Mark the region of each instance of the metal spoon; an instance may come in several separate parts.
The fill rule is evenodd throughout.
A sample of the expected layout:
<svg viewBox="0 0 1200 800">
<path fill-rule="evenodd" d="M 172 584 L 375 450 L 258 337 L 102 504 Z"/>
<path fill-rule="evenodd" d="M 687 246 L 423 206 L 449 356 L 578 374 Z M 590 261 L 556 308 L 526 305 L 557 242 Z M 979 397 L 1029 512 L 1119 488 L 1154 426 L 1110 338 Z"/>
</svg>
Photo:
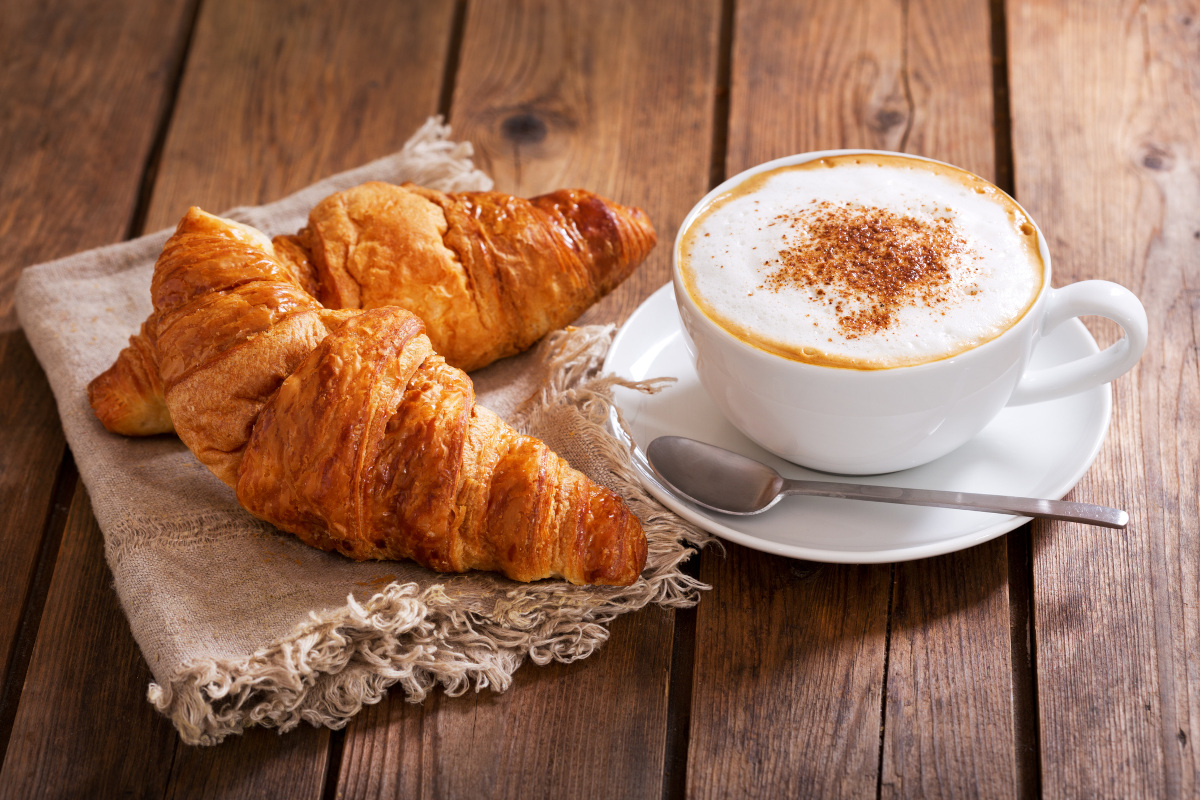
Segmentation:
<svg viewBox="0 0 1200 800">
<path fill-rule="evenodd" d="M 1117 509 L 1077 502 L 822 481 L 785 479 L 769 466 L 736 453 L 689 438 L 669 436 L 652 440 L 645 453 L 657 475 L 679 495 L 701 506 L 727 514 L 750 515 L 763 512 L 775 505 L 784 495 L 793 494 L 973 510 L 1079 522 L 1113 528 L 1124 529 L 1128 522 L 1128 513 Z"/>
</svg>

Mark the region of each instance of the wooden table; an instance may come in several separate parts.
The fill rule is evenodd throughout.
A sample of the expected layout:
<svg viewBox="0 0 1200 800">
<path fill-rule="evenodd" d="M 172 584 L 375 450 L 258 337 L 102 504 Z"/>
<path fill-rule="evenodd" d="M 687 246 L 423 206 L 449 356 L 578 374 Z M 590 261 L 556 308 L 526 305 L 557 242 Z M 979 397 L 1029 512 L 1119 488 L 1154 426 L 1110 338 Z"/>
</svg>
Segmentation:
<svg viewBox="0 0 1200 800">
<path fill-rule="evenodd" d="M 0 560 L 0 795 L 7 797 L 588 797 L 855 796 L 1185 797 L 1200 794 L 1200 150 L 1200 11 L 1194 2 L 1043 0 L 695 0 L 691 2 L 353 2 L 202 0 L 11 0 L 0 5 Z M 1105 277 L 1138 292 L 1150 313 L 1151 343 L 1138 368 L 1114 384 L 1115 417 L 1099 458 L 1070 496 L 1130 510 L 1126 533 L 1040 522 L 961 553 L 894 565 L 840 566 L 785 560 L 732 545 L 694 558 L 693 571 L 713 587 L 694 611 L 648 610 L 618 619 L 603 650 L 579 664 L 521 668 L 512 690 L 409 704 L 396 692 L 339 731 L 303 727 L 283 736 L 262 728 L 213 748 L 186 747 L 144 698 L 150 676 L 117 604 L 88 497 L 64 443 L 50 391 L 12 312 L 12 287 L 22 267 L 172 225 L 189 203 L 215 210 L 273 200 L 318 178 L 396 150 L 426 116 L 443 113 L 503 190 L 526 195 L 573 184 L 646 208 L 666 243 L 691 205 L 722 177 L 778 155 L 843 146 L 895 149 L 944 159 L 985 175 L 1013 193 L 1041 223 L 1055 257 L 1055 283 Z M 635 277 L 584 317 L 620 323 L 669 276 L 669 247 L 662 244 Z M 1094 325 L 1102 344 L 1114 339 L 1114 326 Z"/>
</svg>

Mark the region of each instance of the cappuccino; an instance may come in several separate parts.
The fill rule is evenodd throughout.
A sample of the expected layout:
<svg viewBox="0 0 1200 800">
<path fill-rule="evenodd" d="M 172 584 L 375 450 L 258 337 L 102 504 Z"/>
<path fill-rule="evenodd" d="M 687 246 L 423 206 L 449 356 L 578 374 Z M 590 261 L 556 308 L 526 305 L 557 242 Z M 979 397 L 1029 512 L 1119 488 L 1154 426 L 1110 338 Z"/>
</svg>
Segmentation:
<svg viewBox="0 0 1200 800">
<path fill-rule="evenodd" d="M 784 358 L 821 365 L 859 369 L 884 369 L 941 360 L 978 346 L 1002 334 L 1026 314 L 1042 289 L 1045 271 L 1034 226 L 1011 197 L 975 175 L 950 166 L 897 155 L 853 154 L 832 156 L 757 173 L 709 202 L 679 239 L 677 258 L 684 288 L 707 317 L 738 339 Z"/>
</svg>

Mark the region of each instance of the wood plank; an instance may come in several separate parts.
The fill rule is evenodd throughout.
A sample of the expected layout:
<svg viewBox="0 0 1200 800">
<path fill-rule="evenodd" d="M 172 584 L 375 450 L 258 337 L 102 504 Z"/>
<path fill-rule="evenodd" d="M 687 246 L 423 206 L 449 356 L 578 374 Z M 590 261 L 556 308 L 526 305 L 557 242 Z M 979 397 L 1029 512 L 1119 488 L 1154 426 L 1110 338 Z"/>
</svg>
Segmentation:
<svg viewBox="0 0 1200 800">
<path fill-rule="evenodd" d="M 1137 292 L 1148 310 L 1151 343 L 1135 372 L 1114 382 L 1114 420 L 1098 459 L 1073 493 L 1077 499 L 1126 508 L 1132 516 L 1128 531 L 1117 537 L 1061 523 L 1035 527 L 1034 596 L 1042 783 L 1044 796 L 1186 797 L 1200 792 L 1200 773 L 1195 750 L 1200 731 L 1200 485 L 1195 442 L 1200 441 L 1200 300 L 1196 250 L 1200 234 L 1200 81 L 1200 58 L 1195 45 L 1200 12 L 1195 3 L 1131 2 L 1104 5 L 1013 0 L 1007 8 L 1017 196 L 1045 230 L 1054 257 L 1055 285 L 1091 278 L 1113 279 Z M 1112 326 L 1094 328 L 1103 343 L 1113 340 Z"/>
<path fill-rule="evenodd" d="M 426 118 L 437 113 L 439 93 L 452 38 L 454 0 L 413 4 L 376 1 L 347 4 L 320 4 L 291 0 L 247 4 L 229 0 L 206 2 L 181 88 L 181 101 L 172 122 L 145 230 L 173 226 L 192 204 L 218 212 L 236 205 L 260 203 L 280 198 L 319 179 L 397 151 Z"/>
<path fill-rule="evenodd" d="M 886 566 L 836 566 L 797 561 L 729 545 L 727 557 L 708 550 L 701 560 L 701 578 L 714 586 L 698 608 L 687 789 L 688 797 L 865 797 L 876 792 L 880 733 L 880 714 L 890 569 Z"/>
<path fill-rule="evenodd" d="M 213 0 L 202 8 L 147 217 L 148 229 L 168 224 L 191 202 L 216 208 L 271 200 L 323 176 L 395 150 L 435 108 L 451 35 L 454 4 L 403 6 L 386 3 L 323 7 L 288 0 L 251 6 Z M 119 613 L 88 620 L 86 635 L 110 644 L 87 669 L 89 691 L 106 698 L 105 711 L 114 723 L 81 725 L 54 713 L 61 704 L 74 702 L 73 688 L 60 674 L 71 628 L 48 624 L 72 611 L 67 601 L 83 604 L 112 593 L 98 543 L 90 561 L 63 559 L 57 566 L 44 624 L 29 671 L 31 701 L 21 705 L 12 740 L 23 745 L 10 760 L 22 787 L 54 795 L 56 787 L 99 787 L 102 792 L 79 791 L 78 796 L 107 796 L 123 789 L 148 796 L 261 796 L 319 797 L 324 789 L 330 731 L 304 726 L 284 736 L 261 730 L 208 749 L 181 747 L 174 731 L 144 699 L 150 677 Z M 80 526 L 95 526 L 81 490 Z M 148 762 L 140 782 L 125 773 Z M 140 670 L 116 669 L 104 661 L 136 665 Z M 133 743 L 128 759 L 119 756 L 128 739 Z"/>
<path fill-rule="evenodd" d="M 162 797 L 176 741 L 171 725 L 145 701 L 145 688 L 152 677 L 132 638 L 113 589 L 104 556 L 102 535 L 92 516 L 87 492 L 81 491 L 74 498 L 64 533 L 53 580 L 0 779 L 0 797 Z"/>
<path fill-rule="evenodd" d="M 1012 797 L 1017 791 L 1016 748 L 1027 744 L 1015 742 L 1010 614 L 1006 542 L 1001 539 L 968 550 L 934 559 L 898 564 L 893 594 L 881 797 Z M 991 49 L 992 33 L 988 1 L 925 0 L 904 6 L 904 67 L 914 118 L 903 149 L 959 165 L 995 182 L 996 177 Z"/>
<path fill-rule="evenodd" d="M 731 548 L 727 560 L 704 554 L 701 577 L 717 588 L 699 610 L 688 788 L 695 796 L 756 793 L 766 796 L 861 795 L 879 789 L 882 796 L 1012 793 L 1015 779 L 1006 553 L 1003 541 L 944 558 L 896 565 L 894 583 L 887 567 L 811 566 Z M 987 2 L 817 2 L 802 5 L 766 0 L 739 3 L 734 27 L 727 168 L 731 174 L 765 160 L 794 153 L 836 147 L 866 147 L 905 151 L 947 160 L 989 177 L 994 173 L 989 16 Z M 889 600 L 896 605 L 890 629 L 890 662 L 884 675 Z"/>
<path fill-rule="evenodd" d="M 673 614 L 656 608 L 617 619 L 611 626 L 612 638 L 602 649 L 582 662 L 570 665 L 527 666 L 516 673 L 513 687 L 501 695 L 488 690 L 452 699 L 438 692 L 420 705 L 406 703 L 397 693 L 354 719 L 348 727 L 337 794 L 338 798 L 478 797 L 501 798 L 606 796 L 615 798 L 659 796 L 662 792 L 664 683 L 670 667 L 670 642 Z"/>
<path fill-rule="evenodd" d="M 1012 797 L 1017 791 L 1013 714 L 1011 653 L 1005 540 L 999 539 L 966 551 L 896 566 L 887 679 L 882 783 L 882 797 Z"/>
<path fill-rule="evenodd" d="M 672 4 L 623 1 L 599 5 L 544 2 L 484 3 L 469 5 L 450 119 L 457 135 L 475 143 L 481 166 L 492 173 L 500 190 L 529 196 L 564 186 L 580 186 L 645 209 L 657 227 L 661 245 L 635 276 L 583 319 L 619 321 L 669 278 L 669 242 L 687 209 L 707 188 L 719 22 L 719 3 Z M 512 797 L 576 796 L 601 792 L 607 797 L 657 796 L 662 792 L 673 615 L 656 608 L 619 618 L 605 647 L 584 661 L 566 666 L 524 666 L 507 694 L 480 693 L 457 698 L 436 697 L 415 708 L 394 693 L 383 706 L 355 719 L 347 728 L 340 797 L 465 796 Z"/>
<path fill-rule="evenodd" d="M 451 117 L 457 134 L 475 143 L 481 166 L 493 176 L 499 189 L 526 196 L 575 185 L 645 209 L 656 228 L 660 242 L 645 264 L 624 284 L 584 315 L 580 322 L 622 322 L 647 296 L 670 279 L 670 245 L 680 222 L 695 201 L 707 191 L 714 105 L 720 8 L 715 0 L 689 4 L 620 2 L 599 4 L 564 4 L 524 0 L 507 4 L 480 4 L 470 6 Z"/>
<path fill-rule="evenodd" d="M 398 4 L 385 2 L 315 5 L 298 0 L 245 5 L 234 0 L 209 0 L 201 16 L 147 219 L 147 230 L 172 224 L 189 204 L 218 209 L 273 200 L 326 176 L 396 151 L 427 117 L 436 113 L 440 86 L 453 34 L 454 3 Z M 168 788 L 169 797 L 230 796 L 319 797 L 324 789 L 330 731 L 303 726 L 282 736 L 273 731 L 254 731 L 213 748 L 178 748 Z"/>
<path fill-rule="evenodd" d="M 324 789 L 327 755 L 331 733 L 328 729 L 303 727 L 282 735 L 278 731 L 256 728 L 213 747 L 191 747 L 177 745 L 165 796 L 169 800 L 236 798 L 320 798 Z"/>
<path fill-rule="evenodd" d="M 0 4 L 0 153 L 0 237 L 6 243 L 0 257 L 0 448 L 0 678 L 19 680 L 25 665 L 13 662 L 15 641 L 24 608 L 34 625 L 45 597 L 29 595 L 64 447 L 61 427 L 47 381 L 16 321 L 12 291 L 23 267 L 122 238 L 137 205 L 144 162 L 153 144 L 158 117 L 170 93 L 172 67 L 179 57 L 188 4 L 127 0 L 118 6 L 82 5 L 71 0 L 33 1 Z M 6 739 L 21 686 L 7 685 L 0 697 L 0 752 Z"/>
<path fill-rule="evenodd" d="M 208 0 L 201 16 L 147 219 L 147 230 L 173 224 L 189 204 L 216 209 L 271 201 L 323 177 L 393 152 L 437 109 L 439 89 L 452 40 L 453 3 L 401 4 L 383 2 L 315 5 L 298 0 L 245 5 L 234 0 Z M 320 797 L 325 788 L 330 732 L 305 725 L 285 734 L 256 729 L 214 748 L 178 748 L 168 787 L 169 797 Z M 224 119 L 226 124 L 213 126 L 212 119 Z"/>
</svg>

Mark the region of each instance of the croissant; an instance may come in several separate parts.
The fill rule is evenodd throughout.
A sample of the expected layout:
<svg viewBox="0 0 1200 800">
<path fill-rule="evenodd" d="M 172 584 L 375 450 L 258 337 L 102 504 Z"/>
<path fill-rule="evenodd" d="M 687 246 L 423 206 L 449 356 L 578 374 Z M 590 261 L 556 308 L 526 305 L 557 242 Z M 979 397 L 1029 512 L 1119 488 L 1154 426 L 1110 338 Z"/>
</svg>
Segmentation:
<svg viewBox="0 0 1200 800">
<path fill-rule="evenodd" d="M 259 232 L 192 208 L 182 220 L 156 263 L 152 286 L 157 356 L 166 404 L 180 438 L 213 473 L 235 489 L 239 502 L 250 512 L 318 548 L 337 551 L 355 559 L 411 559 L 438 571 L 493 570 L 522 582 L 556 575 L 578 584 L 628 585 L 637 579 L 646 561 L 646 539 L 637 519 L 616 495 L 580 474 L 538 440 L 518 433 L 488 410 L 476 405 L 470 378 L 436 353 L 419 317 L 397 306 L 366 310 L 327 309 L 300 286 Z"/>
<path fill-rule="evenodd" d="M 498 192 L 449 194 L 408 184 L 400 185 L 372 182 L 337 193 L 320 202 L 310 213 L 308 225 L 296 235 L 280 236 L 265 246 L 294 284 L 319 299 L 326 308 L 372 308 L 399 305 L 421 316 L 434 347 L 452 365 L 468 372 L 528 348 L 545 334 L 568 323 L 621 282 L 642 262 L 657 241 L 652 227 L 641 210 L 618 205 L 584 190 L 563 190 L 527 200 Z M 113 432 L 136 436 L 173 430 L 155 373 L 153 326 L 148 322 L 107 372 L 89 386 L 89 399 L 99 419 Z"/>
</svg>

